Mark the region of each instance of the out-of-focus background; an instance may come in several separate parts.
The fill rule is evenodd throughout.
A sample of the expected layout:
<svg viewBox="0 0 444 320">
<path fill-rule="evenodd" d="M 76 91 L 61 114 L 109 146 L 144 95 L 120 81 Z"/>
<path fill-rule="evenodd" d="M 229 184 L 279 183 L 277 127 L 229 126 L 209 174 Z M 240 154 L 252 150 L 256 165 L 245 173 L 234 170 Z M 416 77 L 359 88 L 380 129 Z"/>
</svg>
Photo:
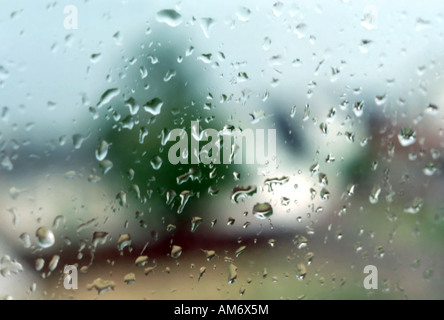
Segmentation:
<svg viewBox="0 0 444 320">
<path fill-rule="evenodd" d="M 210 1 L 73 1 L 4 1 L 0 13 L 0 231 L 0 299 L 444 299 L 443 146 L 444 3 L 437 1 L 416 2 L 394 1 Z M 234 159 L 242 157 L 242 164 L 170 164 L 167 153 L 174 142 L 168 140 L 172 128 L 184 129 L 190 139 L 197 136 L 190 123 L 199 120 L 199 130 L 214 129 L 222 135 L 234 130 L 276 129 L 276 158 L 265 167 L 244 162 L 249 151 L 233 151 Z M 78 290 L 65 290 L 63 269 L 70 264 L 79 268 Z M 368 265 L 376 266 L 378 289 L 365 289 L 363 269 Z M 255 147 L 262 143 L 256 134 Z"/>
</svg>

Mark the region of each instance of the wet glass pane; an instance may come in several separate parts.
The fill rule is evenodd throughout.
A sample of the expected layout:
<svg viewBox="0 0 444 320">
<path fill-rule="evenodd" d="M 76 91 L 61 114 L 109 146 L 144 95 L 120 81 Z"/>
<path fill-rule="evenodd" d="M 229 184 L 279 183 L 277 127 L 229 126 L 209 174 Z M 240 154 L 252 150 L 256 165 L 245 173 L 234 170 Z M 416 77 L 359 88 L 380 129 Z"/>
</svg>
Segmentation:
<svg viewBox="0 0 444 320">
<path fill-rule="evenodd" d="M 388 299 L 443 298 L 443 164 L 444 6 L 441 2 L 351 1 L 162 1 L 115 0 L 111 1 L 4 1 L 0 13 L 0 252 L 0 299 Z"/>
</svg>

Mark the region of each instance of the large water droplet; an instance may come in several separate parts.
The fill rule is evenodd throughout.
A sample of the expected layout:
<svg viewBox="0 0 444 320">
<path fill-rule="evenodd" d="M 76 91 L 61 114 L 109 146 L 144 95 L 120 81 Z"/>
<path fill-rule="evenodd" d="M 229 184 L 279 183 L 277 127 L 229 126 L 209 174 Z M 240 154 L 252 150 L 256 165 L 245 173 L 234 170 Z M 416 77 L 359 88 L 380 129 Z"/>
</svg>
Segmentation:
<svg viewBox="0 0 444 320">
<path fill-rule="evenodd" d="M 355 113 L 356 117 L 361 117 L 363 113 L 364 109 L 364 102 L 362 101 L 356 101 L 353 107 L 353 112 Z"/>
<path fill-rule="evenodd" d="M 73 145 L 75 149 L 80 149 L 85 139 L 81 134 L 74 134 L 72 137 L 73 141 Z"/>
<path fill-rule="evenodd" d="M 207 261 L 211 261 L 216 255 L 216 252 L 213 250 L 202 250 L 206 255 L 206 257 Z"/>
<path fill-rule="evenodd" d="M 247 22 L 250 19 L 251 11 L 250 9 L 246 7 L 243 7 L 239 9 L 236 14 L 239 20 L 243 22 Z"/>
<path fill-rule="evenodd" d="M 183 21 L 182 16 L 176 11 L 172 9 L 163 9 L 165 10 L 158 11 L 156 15 L 156 20 L 161 23 L 164 23 L 172 27 L 176 27 L 180 25 Z"/>
<path fill-rule="evenodd" d="M 116 88 L 113 88 L 106 90 L 102 95 L 97 104 L 97 108 L 101 108 L 102 107 L 111 101 L 112 99 L 120 94 L 120 90 Z"/>
<path fill-rule="evenodd" d="M 268 203 L 256 203 L 253 208 L 253 212 L 252 212 L 255 217 L 261 219 L 266 219 L 270 217 L 273 213 L 273 211 L 272 206 Z"/>
<path fill-rule="evenodd" d="M 25 248 L 30 248 L 31 246 L 31 239 L 29 234 L 25 232 L 20 235 L 20 239 L 22 240 L 24 247 Z"/>
<path fill-rule="evenodd" d="M 173 245 L 172 248 L 171 253 L 171 257 L 175 258 L 179 258 L 182 253 L 182 247 L 175 245 Z"/>
<path fill-rule="evenodd" d="M 399 135 L 398 133 L 398 139 L 401 145 L 401 146 L 406 147 L 411 145 L 415 143 L 416 139 L 416 133 L 413 129 L 409 128 L 403 128 L 400 131 Z"/>
<path fill-rule="evenodd" d="M 40 247 L 45 248 L 51 247 L 55 242 L 55 238 L 54 234 L 49 228 L 45 227 L 41 227 L 36 230 L 37 243 L 38 243 Z"/>
<path fill-rule="evenodd" d="M 148 256 L 140 256 L 138 257 L 137 257 L 135 261 L 135 265 L 138 267 L 142 267 L 146 265 L 148 262 Z"/>
<path fill-rule="evenodd" d="M 153 168 L 153 169 L 158 170 L 159 170 L 162 165 L 163 162 L 161 157 L 157 155 L 155 156 L 151 159 L 150 163 Z"/>
<path fill-rule="evenodd" d="M 375 185 L 372 189 L 372 190 L 369 196 L 369 200 L 371 204 L 375 204 L 379 202 L 379 196 L 381 192 L 381 187 L 379 185 Z"/>
<path fill-rule="evenodd" d="M 109 237 L 109 235 L 107 232 L 97 231 L 93 233 L 92 242 L 93 246 L 96 247 L 100 244 L 103 245 L 106 243 Z"/>
<path fill-rule="evenodd" d="M 116 199 L 118 202 L 122 207 L 126 207 L 127 205 L 127 193 L 123 191 L 121 191 L 116 195 Z"/>
<path fill-rule="evenodd" d="M 282 13 L 284 8 L 284 4 L 281 2 L 279 1 L 275 3 L 274 2 L 272 10 L 273 14 L 277 17 L 281 16 Z"/>
<path fill-rule="evenodd" d="M 303 263 L 299 263 L 297 267 L 297 276 L 298 280 L 302 280 L 306 277 L 307 271 L 305 265 Z"/>
<path fill-rule="evenodd" d="M 235 256 L 236 258 L 240 256 L 245 251 L 246 247 L 247 246 L 242 246 L 238 248 L 235 252 Z"/>
<path fill-rule="evenodd" d="M 164 82 L 168 82 L 169 81 L 176 76 L 177 72 L 175 71 L 177 70 L 172 69 L 168 70 L 163 79 Z"/>
<path fill-rule="evenodd" d="M 250 185 L 248 186 L 237 186 L 232 190 L 231 197 L 231 201 L 234 203 L 238 203 L 239 199 L 244 199 L 252 197 L 257 191 L 257 187 L 254 185 Z"/>
<path fill-rule="evenodd" d="M 195 216 L 195 217 L 192 218 L 191 223 L 191 232 L 195 232 L 198 227 L 200 226 L 203 221 L 204 220 L 200 217 Z"/>
<path fill-rule="evenodd" d="M 268 178 L 264 181 L 264 185 L 267 186 L 268 186 L 268 190 L 269 192 L 273 191 L 273 186 L 276 185 L 281 185 L 285 184 L 289 181 L 289 177 L 287 176 L 282 176 L 284 177 L 274 178 Z"/>
<path fill-rule="evenodd" d="M 115 286 L 115 282 L 110 280 L 104 280 L 100 278 L 96 278 L 92 283 L 87 285 L 87 288 L 90 292 L 92 289 L 96 289 L 99 295 L 104 293 L 110 290 L 114 290 Z"/>
<path fill-rule="evenodd" d="M 122 251 L 125 247 L 130 246 L 132 241 L 131 238 L 130 234 L 121 234 L 119 237 L 117 245 L 119 251 Z"/>
<path fill-rule="evenodd" d="M 234 264 L 230 264 L 228 268 L 228 282 L 229 284 L 233 284 L 237 278 L 237 268 Z"/>
<path fill-rule="evenodd" d="M 428 163 L 423 169 L 423 173 L 428 176 L 432 176 L 437 170 L 437 169 L 434 163 Z"/>
<path fill-rule="evenodd" d="M 45 261 L 41 258 L 37 258 L 35 261 L 35 267 L 36 271 L 41 271 L 43 268 L 45 264 Z"/>
<path fill-rule="evenodd" d="M 201 177 L 202 177 L 201 174 L 200 170 L 197 168 L 190 168 L 187 172 L 177 177 L 176 180 L 177 184 L 182 184 L 186 182 L 190 179 L 193 181 L 200 181 Z"/>
<path fill-rule="evenodd" d="M 177 213 L 180 214 L 182 213 L 189 199 L 192 195 L 192 192 L 188 190 L 185 190 L 181 192 L 179 196 L 180 198 L 180 204 L 177 210 Z"/>
<path fill-rule="evenodd" d="M 99 165 L 102 170 L 103 174 L 105 174 L 113 168 L 113 164 L 110 160 L 104 159 L 106 160 L 101 161 Z"/>
<path fill-rule="evenodd" d="M 152 115 L 156 115 L 160 114 L 162 106 L 163 106 L 163 101 L 160 99 L 156 97 L 146 102 L 144 106 L 143 107 L 145 111 L 151 113 Z"/>
<path fill-rule="evenodd" d="M 210 38 L 210 34 L 211 30 L 214 25 L 214 19 L 210 18 L 206 17 L 208 18 L 204 18 L 200 19 L 199 23 L 206 38 Z"/>
<path fill-rule="evenodd" d="M 104 140 L 101 140 L 97 148 L 95 153 L 96 157 L 97 160 L 100 161 L 104 160 L 106 158 L 108 151 L 109 144 Z"/>
<path fill-rule="evenodd" d="M 23 268 L 21 264 L 15 260 L 12 260 L 8 255 L 4 255 L 0 260 L 0 273 L 4 278 L 13 274 L 17 274 L 23 271 Z"/>
<path fill-rule="evenodd" d="M 404 212 L 412 214 L 416 214 L 422 209 L 423 205 L 423 199 L 419 197 L 415 197 L 411 203 L 407 204 L 404 208 Z"/>
<path fill-rule="evenodd" d="M 135 283 L 136 279 L 136 277 L 134 273 L 129 273 L 124 276 L 124 281 L 127 285 Z"/>
<path fill-rule="evenodd" d="M 48 267 L 51 272 L 55 270 L 56 269 L 60 259 L 60 256 L 58 255 L 54 255 L 50 261 L 48 265 Z"/>
</svg>

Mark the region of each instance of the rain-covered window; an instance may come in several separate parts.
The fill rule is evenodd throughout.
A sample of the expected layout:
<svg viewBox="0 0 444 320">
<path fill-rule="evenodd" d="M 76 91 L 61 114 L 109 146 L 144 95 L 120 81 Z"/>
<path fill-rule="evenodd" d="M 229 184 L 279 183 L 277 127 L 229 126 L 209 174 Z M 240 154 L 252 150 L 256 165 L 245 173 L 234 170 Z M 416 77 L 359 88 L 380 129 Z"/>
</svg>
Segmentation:
<svg viewBox="0 0 444 320">
<path fill-rule="evenodd" d="M 77 1 L 2 1 L 0 19 L 0 299 L 309 299 L 381 299 L 444 298 L 443 148 L 444 144 L 444 5 L 439 1 L 422 2 L 406 1 L 139 1 L 135 0 Z"/>
</svg>

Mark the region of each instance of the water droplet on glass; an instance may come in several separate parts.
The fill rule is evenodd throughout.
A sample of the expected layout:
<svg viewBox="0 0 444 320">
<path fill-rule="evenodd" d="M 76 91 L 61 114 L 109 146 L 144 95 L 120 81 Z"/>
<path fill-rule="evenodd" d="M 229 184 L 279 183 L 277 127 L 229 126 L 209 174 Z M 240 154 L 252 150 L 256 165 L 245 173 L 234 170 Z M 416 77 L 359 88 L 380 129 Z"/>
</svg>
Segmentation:
<svg viewBox="0 0 444 320">
<path fill-rule="evenodd" d="M 85 139 L 81 134 L 74 134 L 72 137 L 73 141 L 73 145 L 75 149 L 80 149 Z"/>
<path fill-rule="evenodd" d="M 60 256 L 58 255 L 54 255 L 50 261 L 48 265 L 48 267 L 51 272 L 55 270 L 56 269 L 60 259 Z"/>
<path fill-rule="evenodd" d="M 213 26 L 214 26 L 215 20 L 207 17 L 208 18 L 204 18 L 200 19 L 199 23 L 206 38 L 210 38 L 210 33 Z"/>
<path fill-rule="evenodd" d="M 228 282 L 229 284 L 233 284 L 236 281 L 237 277 L 237 268 L 234 264 L 230 264 L 228 268 Z"/>
<path fill-rule="evenodd" d="M 160 99 L 156 97 L 157 98 L 154 98 L 145 103 L 145 104 L 143 107 L 145 111 L 150 113 L 153 115 L 159 115 L 161 111 L 161 109 L 163 105 L 163 101 Z"/>
<path fill-rule="evenodd" d="M 182 247 L 175 245 L 173 245 L 171 251 L 171 257 L 175 258 L 179 258 L 182 253 Z"/>
<path fill-rule="evenodd" d="M 429 114 L 434 115 L 438 114 L 438 110 L 439 110 L 437 106 L 433 104 L 429 104 L 426 109 L 426 112 Z"/>
<path fill-rule="evenodd" d="M 100 182 L 101 178 L 100 176 L 94 175 L 89 175 L 88 178 L 88 182 L 95 183 L 96 183 Z"/>
<path fill-rule="evenodd" d="M 31 243 L 31 238 L 29 234 L 25 232 L 20 235 L 20 239 L 22 240 L 24 248 L 30 248 L 32 244 Z"/>
<path fill-rule="evenodd" d="M 102 56 L 101 53 L 93 53 L 92 55 L 91 53 L 90 60 L 92 63 L 96 63 L 99 62 Z"/>
<path fill-rule="evenodd" d="M 430 268 L 425 269 L 423 273 L 423 278 L 426 280 L 430 280 L 432 277 L 434 273 L 434 269 L 432 267 L 428 267 Z"/>
<path fill-rule="evenodd" d="M 262 46 L 263 50 L 268 51 L 270 49 L 272 41 L 271 40 L 269 37 L 265 37 L 263 41 L 263 42 Z"/>
<path fill-rule="evenodd" d="M 147 128 L 143 127 L 141 127 L 139 131 L 139 143 L 142 144 L 144 143 L 144 140 L 145 138 L 148 134 L 149 133 Z"/>
<path fill-rule="evenodd" d="M 275 178 L 268 178 L 264 181 L 264 185 L 267 186 L 268 186 L 268 191 L 271 192 L 273 191 L 273 186 L 276 185 L 281 185 L 285 184 L 289 181 L 289 177 L 287 176 L 281 176 L 283 177 Z"/>
<path fill-rule="evenodd" d="M 325 186 L 329 185 L 328 184 L 328 180 L 327 175 L 323 173 L 319 173 L 318 176 L 318 180 L 320 185 Z"/>
<path fill-rule="evenodd" d="M 188 201 L 192 195 L 192 192 L 188 190 L 185 190 L 181 192 L 179 196 L 180 200 L 180 204 L 177 210 L 177 213 L 180 214 L 182 213 Z"/>
<path fill-rule="evenodd" d="M 213 187 L 209 187 L 208 192 L 209 195 L 214 196 L 218 194 L 219 190 L 219 189 Z"/>
<path fill-rule="evenodd" d="M 428 163 L 423 169 L 423 173 L 428 176 L 432 176 L 437 170 L 436 165 L 432 163 Z"/>
<path fill-rule="evenodd" d="M 172 27 L 176 27 L 180 25 L 183 21 L 182 16 L 176 11 L 172 9 L 163 9 L 165 10 L 158 11 L 156 15 L 156 20 L 160 23 L 164 23 Z"/>
<path fill-rule="evenodd" d="M 206 271 L 206 267 L 202 266 L 199 270 L 199 275 L 198 280 L 199 282 L 201 278 L 202 278 Z"/>
<path fill-rule="evenodd" d="M 236 258 L 240 256 L 245 251 L 246 247 L 247 246 L 242 246 L 238 248 L 235 252 L 235 256 Z"/>
<path fill-rule="evenodd" d="M 377 28 L 377 11 L 376 7 L 370 6 L 364 7 L 364 11 L 363 16 L 361 20 L 361 26 L 362 26 L 368 30 L 372 30 Z"/>
<path fill-rule="evenodd" d="M 51 247 L 55 242 L 55 238 L 54 234 L 49 228 L 45 227 L 39 227 L 36 232 L 37 242 L 40 247 L 45 248 Z"/>
<path fill-rule="evenodd" d="M 236 14 L 238 19 L 243 22 L 245 22 L 249 21 L 251 13 L 251 10 L 249 8 L 245 7 L 241 7 L 237 12 Z"/>
<path fill-rule="evenodd" d="M 252 212 L 255 217 L 259 219 L 266 219 L 270 217 L 273 213 L 273 211 L 272 206 L 268 203 L 258 203 L 254 205 L 253 210 Z"/>
<path fill-rule="evenodd" d="M 375 185 L 372 189 L 370 194 L 369 196 L 369 200 L 371 204 L 375 204 L 378 203 L 379 199 L 379 196 L 381 192 L 381 189 L 379 185 Z"/>
<path fill-rule="evenodd" d="M 103 174 L 105 174 L 110 171 L 113 167 L 113 163 L 109 160 L 105 159 L 106 160 L 101 161 L 99 165 L 99 166 L 102 170 Z"/>
<path fill-rule="evenodd" d="M 97 231 L 93 233 L 92 242 L 93 246 L 96 247 L 100 244 L 103 245 L 106 243 L 109 237 L 109 235 L 107 232 Z"/>
<path fill-rule="evenodd" d="M 281 16 L 282 13 L 284 8 L 284 4 L 281 2 L 279 1 L 275 3 L 274 2 L 272 10 L 274 15 L 277 17 Z"/>
<path fill-rule="evenodd" d="M 163 162 L 161 157 L 157 155 L 155 156 L 151 159 L 150 163 L 153 168 L 153 169 L 158 170 L 159 170 L 162 165 Z"/>
<path fill-rule="evenodd" d="M 416 133 L 413 129 L 409 128 L 402 128 L 399 133 L 398 135 L 398 139 L 401 145 L 401 146 L 406 147 L 411 145 L 415 143 L 416 139 Z"/>
<path fill-rule="evenodd" d="M 356 117 L 361 117 L 363 113 L 364 109 L 364 101 L 356 101 L 353 107 L 353 112 L 355 113 Z"/>
<path fill-rule="evenodd" d="M 213 250 L 202 250 L 205 254 L 206 255 L 206 259 L 207 261 L 211 261 L 216 255 L 216 252 Z"/>
<path fill-rule="evenodd" d="M 169 81 L 177 75 L 176 70 L 172 69 L 171 69 L 169 70 L 168 70 L 163 79 L 164 82 L 168 82 Z"/>
<path fill-rule="evenodd" d="M 148 71 L 145 66 L 141 66 L 139 69 L 140 74 L 141 78 L 141 79 L 145 79 L 148 75 Z"/>
<path fill-rule="evenodd" d="M 298 280 L 304 280 L 306 276 L 307 272 L 306 266 L 302 263 L 299 263 L 297 266 L 297 276 Z"/>
<path fill-rule="evenodd" d="M 237 186 L 232 190 L 231 197 L 231 201 L 234 203 L 238 203 L 240 199 L 246 199 L 252 197 L 257 191 L 257 187 L 254 185 L 243 187 L 245 186 Z"/>
<path fill-rule="evenodd" d="M 350 184 L 349 186 L 348 184 L 346 191 L 347 189 L 347 194 L 348 196 L 352 196 L 354 194 L 355 190 L 355 186 L 354 184 Z"/>
<path fill-rule="evenodd" d="M 195 232 L 199 226 L 200 226 L 203 221 L 204 220 L 200 217 L 195 216 L 195 217 L 192 218 L 191 223 L 191 232 Z"/>
<path fill-rule="evenodd" d="M 423 199 L 419 197 L 415 197 L 412 202 L 407 204 L 404 208 L 404 212 L 411 214 L 416 214 L 422 209 L 423 205 Z"/>
<path fill-rule="evenodd" d="M 124 279 L 124 283 L 128 285 L 135 283 L 136 279 L 136 277 L 134 273 L 129 273 L 125 275 L 123 281 Z"/>
<path fill-rule="evenodd" d="M 104 160 L 106 158 L 108 151 L 109 144 L 104 140 L 102 140 L 99 144 L 97 148 L 95 153 L 96 157 L 97 160 L 100 161 Z"/>
<path fill-rule="evenodd" d="M 132 242 L 130 234 L 121 234 L 119 237 L 117 244 L 118 250 L 121 251 L 126 247 L 130 246 Z"/>
<path fill-rule="evenodd" d="M 126 207 L 127 205 L 127 193 L 123 191 L 121 191 L 116 195 L 116 199 L 118 202 L 122 207 Z"/>
<path fill-rule="evenodd" d="M 37 271 L 41 271 L 43 268 L 45 264 L 45 261 L 41 258 L 37 258 L 35 261 L 35 270 Z"/>
<path fill-rule="evenodd" d="M 329 199 L 330 197 L 330 192 L 325 188 L 324 188 L 320 191 L 319 195 L 320 194 L 321 199 L 325 201 Z"/>
<path fill-rule="evenodd" d="M 21 264 L 15 260 L 11 259 L 8 255 L 4 255 L 0 260 L 0 273 L 4 278 L 13 274 L 17 274 L 23 271 L 23 268 Z"/>
<path fill-rule="evenodd" d="M 324 122 L 323 121 L 320 125 L 320 129 L 323 135 L 327 135 L 328 133 L 328 127 L 326 123 Z"/>
<path fill-rule="evenodd" d="M 112 88 L 107 90 L 102 94 L 102 95 L 97 104 L 97 108 L 100 108 L 109 103 L 114 98 L 120 94 L 120 90 L 116 88 Z"/>
<path fill-rule="evenodd" d="M 185 55 L 188 56 L 192 55 L 194 51 L 194 47 L 192 46 L 191 46 L 186 50 Z"/>
<path fill-rule="evenodd" d="M 144 269 L 144 273 L 146 276 L 152 273 L 153 273 L 153 272 L 157 266 L 150 266 L 152 267 L 148 267 Z"/>
<path fill-rule="evenodd" d="M 148 262 L 148 256 L 140 256 L 138 257 L 137 257 L 135 261 L 135 265 L 138 267 L 142 267 L 146 265 Z"/>
<path fill-rule="evenodd" d="M 96 278 L 92 283 L 87 285 L 87 289 L 90 291 L 94 289 L 97 290 L 98 294 L 100 295 L 110 290 L 114 290 L 115 286 L 115 282 L 110 280 L 104 280 L 100 278 Z"/>
</svg>

